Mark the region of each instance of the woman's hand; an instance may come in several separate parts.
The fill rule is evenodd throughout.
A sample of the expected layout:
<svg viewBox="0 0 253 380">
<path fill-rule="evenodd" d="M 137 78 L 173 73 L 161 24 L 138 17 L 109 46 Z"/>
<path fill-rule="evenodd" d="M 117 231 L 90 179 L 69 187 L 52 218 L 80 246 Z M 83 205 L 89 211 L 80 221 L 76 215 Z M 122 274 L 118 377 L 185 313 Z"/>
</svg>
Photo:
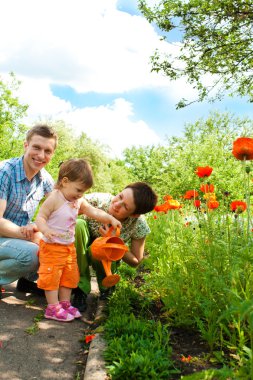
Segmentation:
<svg viewBox="0 0 253 380">
<path fill-rule="evenodd" d="M 108 234 L 109 230 L 109 226 L 107 225 L 102 225 L 101 227 L 100 225 L 99 231 L 100 235 L 104 237 Z"/>
<path fill-rule="evenodd" d="M 112 235 L 116 235 L 116 230 L 121 228 L 117 226 L 115 227 L 111 225 L 105 224 L 107 225 L 103 225 L 99 228 L 99 232 L 102 237 L 108 236 L 110 230 L 111 232 L 112 230 Z M 121 223 L 120 226 L 122 226 Z"/>
</svg>

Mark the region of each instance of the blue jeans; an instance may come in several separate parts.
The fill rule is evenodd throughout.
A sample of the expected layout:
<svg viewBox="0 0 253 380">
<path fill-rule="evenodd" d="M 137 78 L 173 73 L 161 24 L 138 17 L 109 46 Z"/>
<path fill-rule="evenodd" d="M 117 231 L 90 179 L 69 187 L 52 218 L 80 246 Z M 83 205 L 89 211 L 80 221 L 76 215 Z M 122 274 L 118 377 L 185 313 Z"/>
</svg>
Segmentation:
<svg viewBox="0 0 253 380">
<path fill-rule="evenodd" d="M 4 238 L 0 237 L 0 285 L 3 285 L 11 283 L 22 277 L 26 277 L 27 279 L 34 280 L 36 279 L 36 273 L 38 269 L 39 262 L 38 261 L 38 256 L 37 256 L 39 247 L 34 243 L 27 241 L 19 239 L 8 238 Z"/>
</svg>

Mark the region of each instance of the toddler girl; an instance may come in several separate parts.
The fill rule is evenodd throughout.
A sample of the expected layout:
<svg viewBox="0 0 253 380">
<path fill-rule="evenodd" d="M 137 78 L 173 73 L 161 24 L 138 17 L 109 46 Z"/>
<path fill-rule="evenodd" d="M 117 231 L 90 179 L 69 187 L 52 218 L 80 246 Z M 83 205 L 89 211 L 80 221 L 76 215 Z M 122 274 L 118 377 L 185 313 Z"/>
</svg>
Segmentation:
<svg viewBox="0 0 253 380">
<path fill-rule="evenodd" d="M 114 228 L 121 227 L 121 223 L 111 215 L 90 205 L 83 197 L 84 192 L 88 190 L 93 184 L 92 172 L 89 164 L 84 159 L 71 159 L 61 164 L 58 179 L 54 190 L 48 197 L 42 205 L 37 216 L 36 221 L 38 229 L 42 232 L 43 236 L 40 242 L 39 258 L 40 266 L 38 271 L 39 277 L 37 283 L 38 287 L 44 289 L 48 305 L 45 312 L 45 317 L 49 319 L 65 322 L 81 317 L 79 310 L 71 305 L 70 300 L 72 289 L 77 287 L 79 280 L 79 274 L 74 243 L 76 219 L 78 214 L 84 214 L 89 217 L 105 224 L 111 224 Z"/>
</svg>

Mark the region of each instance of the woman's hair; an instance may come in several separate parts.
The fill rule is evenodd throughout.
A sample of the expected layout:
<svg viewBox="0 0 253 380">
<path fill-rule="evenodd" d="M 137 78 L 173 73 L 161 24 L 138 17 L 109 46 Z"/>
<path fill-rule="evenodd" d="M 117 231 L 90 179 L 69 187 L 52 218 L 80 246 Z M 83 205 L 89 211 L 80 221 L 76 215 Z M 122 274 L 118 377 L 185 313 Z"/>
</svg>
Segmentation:
<svg viewBox="0 0 253 380">
<path fill-rule="evenodd" d="M 26 135 L 26 141 L 29 143 L 31 139 L 34 135 L 38 135 L 44 137 L 44 138 L 53 139 L 55 140 L 55 149 L 57 146 L 58 142 L 58 138 L 57 134 L 52 127 L 45 124 L 37 124 L 28 131 Z"/>
<path fill-rule="evenodd" d="M 128 188 L 132 189 L 133 193 L 134 201 L 136 207 L 134 213 L 135 214 L 144 214 L 148 212 L 153 210 L 156 205 L 157 201 L 157 196 L 153 189 L 146 183 L 144 182 L 134 182 L 136 183 L 132 183 L 124 188 Z"/>
<path fill-rule="evenodd" d="M 70 159 L 62 163 L 61 164 L 60 166 L 58 178 L 55 187 L 59 189 L 61 186 L 61 182 L 64 177 L 68 178 L 69 181 L 74 182 L 79 181 L 87 186 L 87 189 L 93 186 L 93 177 L 92 170 L 90 165 L 86 160 L 77 158 L 76 159 L 74 158 L 75 159 Z"/>
</svg>

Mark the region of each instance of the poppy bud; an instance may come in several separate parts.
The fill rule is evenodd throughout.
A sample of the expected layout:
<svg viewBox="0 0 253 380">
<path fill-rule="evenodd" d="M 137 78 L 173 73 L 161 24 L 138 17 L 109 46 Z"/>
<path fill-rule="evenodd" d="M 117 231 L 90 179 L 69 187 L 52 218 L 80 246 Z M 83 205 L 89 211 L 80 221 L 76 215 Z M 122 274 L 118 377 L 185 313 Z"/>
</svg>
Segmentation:
<svg viewBox="0 0 253 380">
<path fill-rule="evenodd" d="M 252 169 L 248 166 L 246 166 L 245 169 L 246 173 L 249 174 L 251 170 Z"/>
</svg>

